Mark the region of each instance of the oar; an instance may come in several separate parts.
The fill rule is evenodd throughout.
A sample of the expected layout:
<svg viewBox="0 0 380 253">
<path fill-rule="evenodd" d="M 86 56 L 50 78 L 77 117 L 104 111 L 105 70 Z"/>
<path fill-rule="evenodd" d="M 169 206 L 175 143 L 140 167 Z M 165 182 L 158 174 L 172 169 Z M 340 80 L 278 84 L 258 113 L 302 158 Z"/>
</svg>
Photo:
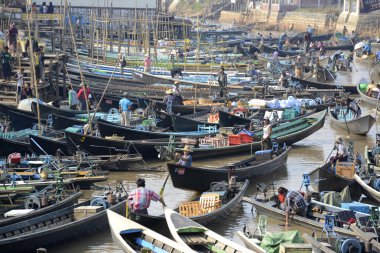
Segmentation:
<svg viewBox="0 0 380 253">
<path fill-rule="evenodd" d="M 159 195 L 161 199 L 163 199 L 163 195 L 166 184 L 170 175 L 170 173 L 168 173 L 168 174 L 161 189 L 160 190 Z"/>
<path fill-rule="evenodd" d="M 335 150 L 335 144 L 329 155 L 324 163 L 325 165 L 326 163 L 334 150 Z"/>
<path fill-rule="evenodd" d="M 344 118 L 347 130 L 348 134 L 347 139 L 350 139 L 350 134 L 348 124 L 346 118 L 346 114 L 344 114 Z"/>
</svg>

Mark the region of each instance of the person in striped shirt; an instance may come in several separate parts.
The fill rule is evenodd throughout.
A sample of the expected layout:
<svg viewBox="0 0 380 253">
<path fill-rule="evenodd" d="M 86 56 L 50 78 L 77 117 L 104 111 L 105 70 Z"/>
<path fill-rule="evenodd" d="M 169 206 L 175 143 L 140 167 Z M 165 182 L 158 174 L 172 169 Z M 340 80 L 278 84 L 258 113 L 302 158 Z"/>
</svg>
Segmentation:
<svg viewBox="0 0 380 253">
<path fill-rule="evenodd" d="M 128 197 L 129 207 L 131 208 L 131 212 L 135 213 L 136 214 L 148 214 L 148 209 L 152 200 L 156 202 L 159 201 L 165 207 L 166 205 L 164 201 L 158 194 L 151 190 L 145 188 L 145 180 L 143 179 L 138 179 L 136 183 L 137 184 L 137 188 L 132 191 L 129 195 Z"/>
</svg>

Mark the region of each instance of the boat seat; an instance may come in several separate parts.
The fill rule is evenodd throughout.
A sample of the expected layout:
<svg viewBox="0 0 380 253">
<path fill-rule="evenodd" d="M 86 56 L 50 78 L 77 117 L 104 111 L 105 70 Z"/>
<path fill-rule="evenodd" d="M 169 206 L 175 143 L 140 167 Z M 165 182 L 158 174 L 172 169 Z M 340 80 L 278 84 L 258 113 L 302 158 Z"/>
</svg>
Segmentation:
<svg viewBox="0 0 380 253">
<path fill-rule="evenodd" d="M 351 224 L 351 220 L 356 220 L 355 212 L 350 210 L 346 210 L 338 212 L 337 213 L 337 222 L 339 222 L 343 224 Z"/>
</svg>

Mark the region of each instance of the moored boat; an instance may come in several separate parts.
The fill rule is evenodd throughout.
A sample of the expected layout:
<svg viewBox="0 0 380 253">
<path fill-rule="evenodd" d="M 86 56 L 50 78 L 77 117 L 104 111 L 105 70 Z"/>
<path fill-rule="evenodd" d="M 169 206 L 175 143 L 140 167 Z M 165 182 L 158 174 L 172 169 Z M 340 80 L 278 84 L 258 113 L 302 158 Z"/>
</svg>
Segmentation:
<svg viewBox="0 0 380 253">
<path fill-rule="evenodd" d="M 161 252 L 184 253 L 188 252 L 186 248 L 175 242 L 139 224 L 116 213 L 110 210 L 107 210 L 107 215 L 112 237 L 115 243 L 117 243 L 121 249 L 125 252 L 131 253 L 138 252 L 143 248 L 148 248 Z"/>
<path fill-rule="evenodd" d="M 237 176 L 237 180 L 241 181 L 262 175 L 273 173 L 278 170 L 286 167 L 288 153 L 291 148 L 287 146 L 285 150 L 279 149 L 277 153 L 273 152 L 269 150 L 265 152 L 259 151 L 251 158 L 226 166 L 214 168 L 208 167 L 187 167 L 172 163 L 168 163 L 167 165 L 174 187 L 202 192 L 203 191 L 208 190 L 212 182 L 216 182 L 224 180 L 228 177 L 229 171 L 232 169 L 235 176 Z"/>
<path fill-rule="evenodd" d="M 346 92 L 348 92 L 352 94 L 357 94 L 358 92 L 355 86 L 347 85 L 340 85 L 329 83 L 315 82 L 310 80 L 306 80 L 292 76 L 291 78 L 293 82 L 297 82 L 303 86 L 304 89 L 313 87 L 319 89 L 342 89 Z"/>
<path fill-rule="evenodd" d="M 358 110 L 356 114 L 346 108 L 338 107 L 329 107 L 329 114 L 331 117 L 331 122 L 336 126 L 349 132 L 354 134 L 363 135 L 367 134 L 375 122 L 375 118 L 371 115 L 367 114 L 368 115 L 361 115 L 361 110 L 358 105 Z"/>
<path fill-rule="evenodd" d="M 361 100 L 373 106 L 377 106 L 379 104 L 378 102 L 378 98 L 377 100 L 376 95 L 372 97 L 367 95 L 368 88 L 368 84 L 366 83 L 360 82 L 356 87 L 359 94 L 361 98 Z"/>
<path fill-rule="evenodd" d="M 196 251 L 197 253 L 199 247 L 205 247 L 214 252 L 219 252 L 222 250 L 226 252 L 245 253 L 252 253 L 254 252 L 225 238 L 201 225 L 194 221 L 189 219 L 170 209 L 166 208 L 165 211 L 165 217 L 170 231 L 172 236 L 178 243 L 187 248 L 187 252 L 191 252 Z"/>
</svg>

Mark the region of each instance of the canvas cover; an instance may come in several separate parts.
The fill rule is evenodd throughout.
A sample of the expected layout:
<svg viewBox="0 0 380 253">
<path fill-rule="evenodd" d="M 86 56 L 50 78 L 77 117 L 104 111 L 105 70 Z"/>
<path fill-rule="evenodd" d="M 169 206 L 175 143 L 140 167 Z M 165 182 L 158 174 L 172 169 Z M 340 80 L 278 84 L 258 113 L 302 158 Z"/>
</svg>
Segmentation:
<svg viewBox="0 0 380 253">
<path fill-rule="evenodd" d="M 348 186 L 346 186 L 340 193 L 338 192 L 329 192 L 325 194 L 321 200 L 323 203 L 339 207 L 341 206 L 341 203 L 350 203 L 351 201 L 350 190 Z"/>
<path fill-rule="evenodd" d="M 280 248 L 280 244 L 283 243 L 304 243 L 303 239 L 298 231 L 289 231 L 285 232 L 281 232 L 269 234 L 263 237 L 260 246 L 268 252 L 271 253 L 278 253 Z"/>
</svg>

